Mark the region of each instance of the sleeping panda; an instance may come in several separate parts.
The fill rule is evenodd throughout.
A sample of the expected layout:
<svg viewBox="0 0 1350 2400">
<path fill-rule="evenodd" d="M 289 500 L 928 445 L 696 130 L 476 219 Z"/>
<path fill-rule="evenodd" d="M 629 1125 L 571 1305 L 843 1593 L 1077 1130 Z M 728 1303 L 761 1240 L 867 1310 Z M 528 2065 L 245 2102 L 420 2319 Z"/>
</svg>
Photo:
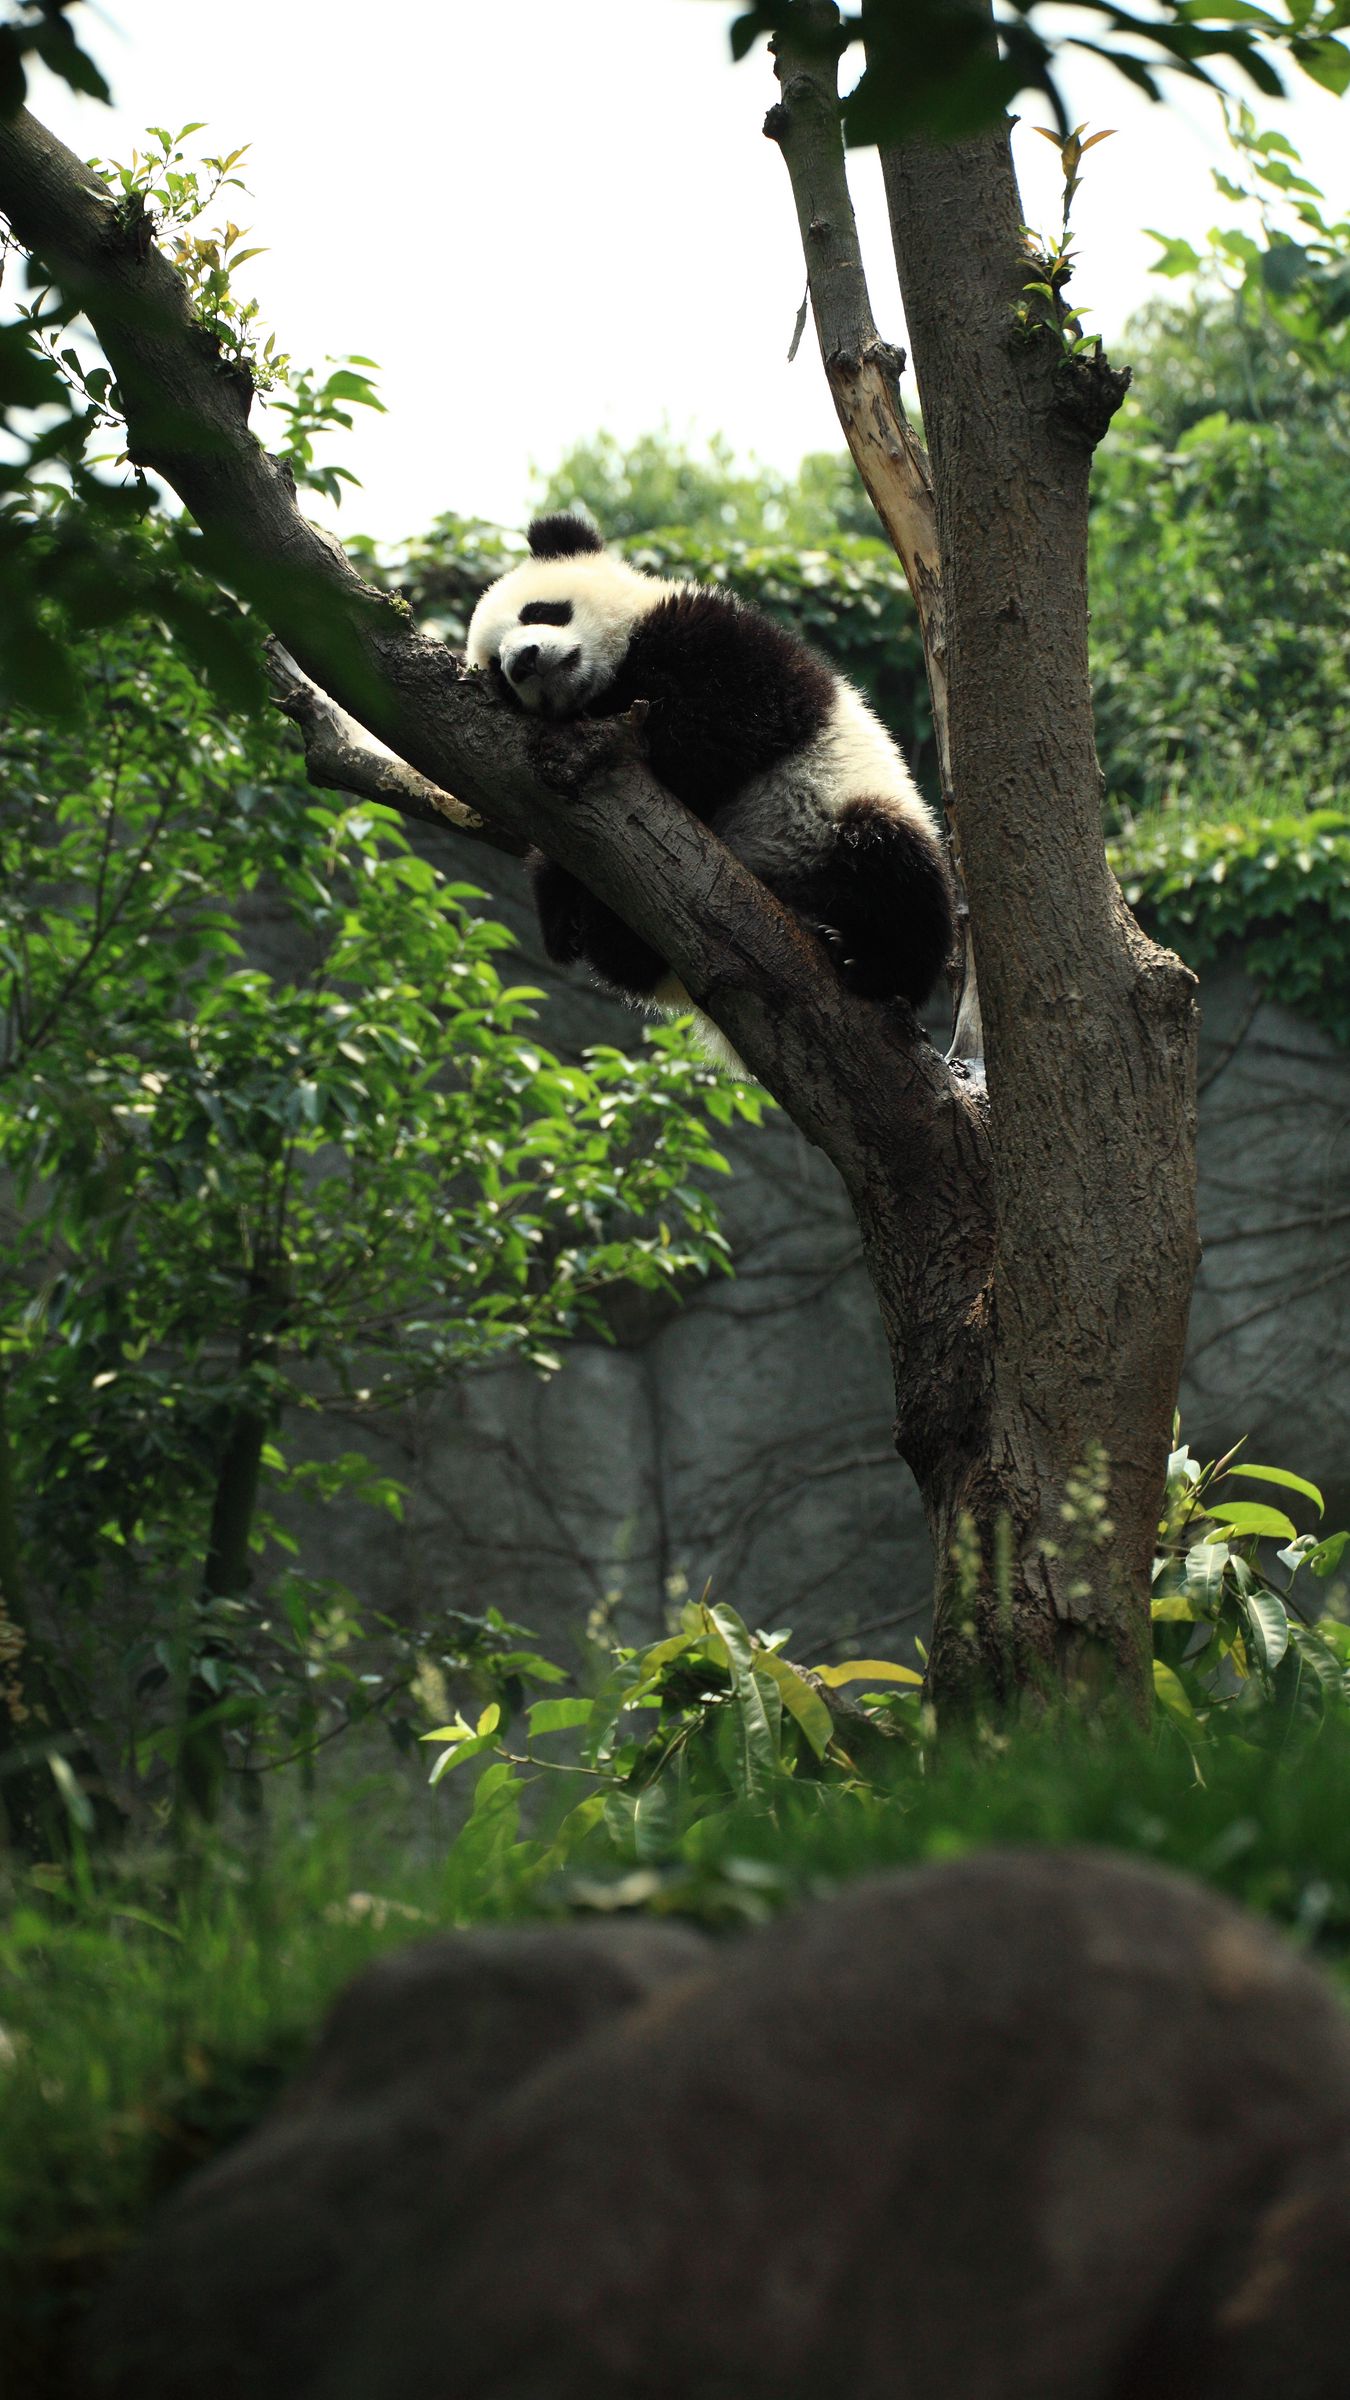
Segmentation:
<svg viewBox="0 0 1350 2400">
<path fill-rule="evenodd" d="M 955 934 L 952 887 L 939 834 L 896 747 L 857 691 L 797 638 L 761 612 L 714 588 L 652 577 L 607 554 L 599 534 L 578 515 L 538 517 L 529 527 L 530 558 L 498 579 L 480 598 L 468 629 L 469 667 L 496 673 L 520 707 L 551 719 L 614 715 L 644 701 L 643 738 L 654 775 L 824 939 L 846 984 L 862 995 L 923 1005 L 944 966 Z M 691 1002 L 664 958 L 564 868 L 538 856 L 530 864 L 546 952 L 558 963 L 586 962 L 607 987 L 640 1004 L 686 1010 Z M 743 1073 L 712 1027 L 703 1026 L 710 1050 Z"/>
</svg>

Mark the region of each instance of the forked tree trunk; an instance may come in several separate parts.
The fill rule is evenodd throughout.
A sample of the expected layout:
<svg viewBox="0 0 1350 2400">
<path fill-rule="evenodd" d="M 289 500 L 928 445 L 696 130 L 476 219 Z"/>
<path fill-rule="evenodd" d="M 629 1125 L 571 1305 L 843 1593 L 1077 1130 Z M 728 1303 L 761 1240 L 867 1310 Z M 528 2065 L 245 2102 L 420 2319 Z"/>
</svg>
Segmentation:
<svg viewBox="0 0 1350 2400">
<path fill-rule="evenodd" d="M 298 514 L 293 487 L 248 431 L 248 376 L 224 368 L 173 268 L 92 173 L 25 114 L 0 124 L 0 207 L 95 324 L 127 409 L 130 455 L 166 476 L 211 537 L 212 552 L 316 682 L 417 773 L 409 790 L 378 788 L 396 806 L 473 823 L 505 849 L 535 840 L 644 934 L 846 1180 L 895 1362 L 898 1446 L 917 1475 L 938 1558 L 933 1690 L 939 1708 L 1040 1680 L 1146 1696 L 1149 1573 L 1194 1265 L 1194 979 L 1134 926 L 1106 864 L 1087 672 L 1085 559 L 1089 460 L 1124 386 L 1103 359 L 1066 356 L 1055 308 L 1024 310 L 1028 263 L 1005 129 L 945 151 L 916 146 L 885 161 L 895 242 L 932 454 L 931 476 L 900 421 L 895 359 L 874 336 L 844 179 L 833 57 L 779 42 L 783 100 L 769 120 L 791 166 L 822 348 L 845 429 L 918 593 L 933 675 L 948 804 L 968 890 L 987 1036 L 988 1109 L 967 1071 L 936 1056 L 903 1006 L 885 1011 L 846 992 L 800 924 L 649 775 L 635 722 L 585 723 L 545 739 L 416 629 Z M 838 31 L 837 10 L 802 0 L 791 29 Z"/>
<path fill-rule="evenodd" d="M 1070 354 L 1054 312 L 1024 294 L 1033 278 L 1005 123 L 982 138 L 940 148 L 917 142 L 882 158 L 893 239 L 924 417 L 940 560 L 941 606 L 921 592 L 923 626 L 939 622 L 944 646 L 935 696 L 947 698 L 949 793 L 979 966 L 987 1077 L 992 1254 L 986 1290 L 969 1296 L 979 1355 L 973 1389 L 969 1338 L 950 1360 L 973 1403 L 960 1424 L 932 1404 L 945 1379 L 939 1353 L 916 1375 L 914 1293 L 884 1271 L 895 1243 L 865 1195 L 859 1211 L 896 1368 L 897 1442 L 920 1483 L 938 1558 L 932 1681 L 938 1704 L 1027 1683 L 1117 1685 L 1142 1702 L 1148 1690 L 1149 1579 L 1198 1246 L 1195 1222 L 1195 978 L 1135 925 L 1106 862 L 1087 657 L 1087 512 L 1090 459 L 1126 386 L 1099 352 Z M 808 258 L 839 241 L 843 159 L 819 145 L 821 53 L 808 36 L 838 12 L 810 5 L 806 44 L 777 43 L 783 101 L 770 128 L 789 157 Z M 974 1263 L 981 1249 L 978 1221 L 965 1245 L 950 1227 L 943 1248 Z M 841 381 L 820 295 L 816 307 L 833 388 Z M 818 131 L 793 158 L 792 117 Z"/>
</svg>

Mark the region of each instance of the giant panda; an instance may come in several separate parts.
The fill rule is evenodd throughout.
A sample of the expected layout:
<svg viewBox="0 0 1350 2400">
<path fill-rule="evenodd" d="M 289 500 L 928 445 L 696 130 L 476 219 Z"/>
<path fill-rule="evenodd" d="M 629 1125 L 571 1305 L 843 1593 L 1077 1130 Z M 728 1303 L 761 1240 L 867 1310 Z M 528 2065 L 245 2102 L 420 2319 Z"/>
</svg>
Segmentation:
<svg viewBox="0 0 1350 2400">
<path fill-rule="evenodd" d="M 530 557 L 492 583 L 476 605 L 466 642 L 469 667 L 493 673 L 520 708 L 552 720 L 618 714 L 643 701 L 642 733 L 651 769 L 775 894 L 821 934 L 845 982 L 863 996 L 923 1005 L 947 960 L 955 931 L 952 887 L 938 831 L 893 741 L 856 690 L 808 647 L 760 611 L 715 588 L 649 576 L 606 552 L 600 534 L 576 514 L 537 517 L 529 528 Z M 530 867 L 545 948 L 555 962 L 586 962 L 603 984 L 640 1005 L 687 1010 L 690 998 L 658 952 L 559 864 L 536 856 Z M 704 1020 L 705 1046 L 735 1071 L 739 1064 Z"/>
</svg>

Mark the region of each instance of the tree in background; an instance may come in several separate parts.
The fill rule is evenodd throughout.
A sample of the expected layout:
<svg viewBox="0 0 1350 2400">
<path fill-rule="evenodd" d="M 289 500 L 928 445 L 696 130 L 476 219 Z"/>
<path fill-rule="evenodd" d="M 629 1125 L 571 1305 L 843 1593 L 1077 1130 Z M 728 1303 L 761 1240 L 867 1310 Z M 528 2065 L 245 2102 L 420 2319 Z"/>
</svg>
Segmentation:
<svg viewBox="0 0 1350 2400">
<path fill-rule="evenodd" d="M 966 879 L 987 1036 L 988 1114 L 972 1076 L 938 1059 L 905 1011 L 869 1009 L 835 983 L 815 942 L 649 777 L 637 726 L 606 721 L 544 746 L 298 516 L 293 490 L 246 429 L 255 355 L 232 321 L 203 323 L 199 294 L 155 247 L 142 187 L 115 197 L 23 114 L 0 130 L 0 196 L 16 233 L 97 331 L 127 417 L 131 457 L 175 488 L 204 531 L 211 567 L 281 635 L 304 669 L 387 747 L 509 847 L 534 838 L 649 939 L 844 1177 L 857 1213 L 895 1364 L 898 1442 L 922 1489 L 939 1561 L 933 1685 L 940 1704 L 1041 1679 L 1145 1693 L 1149 1578 L 1193 1266 L 1193 980 L 1134 927 L 1106 865 L 1087 667 L 1088 467 L 1125 387 L 1066 303 L 1063 241 L 1027 243 L 1001 111 L 1028 82 L 1057 98 L 1052 51 L 1028 0 L 996 27 L 984 0 L 921 0 L 848 18 L 811 0 L 762 0 L 739 21 L 737 49 L 773 31 L 783 96 L 770 121 L 792 172 L 822 353 L 853 454 L 914 586 L 929 661 L 942 783 Z M 1204 76 L 1206 56 L 1236 60 L 1264 91 L 1279 86 L 1266 46 L 1277 42 L 1337 89 L 1350 73 L 1340 0 L 1211 18 L 1179 0 L 1148 21 L 1084 0 L 1128 73 L 1152 86 L 1160 62 Z M 843 138 L 879 140 L 932 465 L 899 412 L 895 361 L 872 324 L 843 175 Z M 841 112 L 837 62 L 860 38 L 867 69 Z M 1067 202 L 1083 154 L 1062 125 Z"/>
<path fill-rule="evenodd" d="M 81 716 L 64 727 L 16 711 L 0 740 L 0 1150 L 13 1181 L 3 1279 L 7 1616 L 24 1637 L 7 1702 L 14 1773 L 0 1787 L 21 1817 L 47 1798 L 63 1725 L 154 1784 L 168 1768 L 194 1807 L 211 1812 L 226 1765 L 259 1767 L 400 1694 L 423 1628 L 398 1628 L 395 1672 L 370 1672 L 357 1598 L 283 1565 L 254 1576 L 264 1537 L 288 1543 L 275 1503 L 351 1495 L 397 1511 L 400 1494 L 364 1458 L 361 1432 L 386 1408 L 473 1366 L 518 1353 L 549 1373 L 578 1327 L 603 1328 L 606 1297 L 619 1281 L 675 1291 L 723 1253 L 700 1173 L 720 1164 L 697 1098 L 740 1108 L 669 1034 L 634 1062 L 609 1051 L 566 1065 L 537 1043 L 532 988 L 506 985 L 495 963 L 510 935 L 471 912 L 481 894 L 439 879 L 382 811 L 320 807 L 279 727 L 227 714 L 156 627 L 85 634 L 67 654 L 86 695 Z M 334 1414 L 352 1446 L 322 1463 L 305 1460 L 304 1419 Z M 150 576 L 166 540 L 150 526 L 137 537 Z"/>
<path fill-rule="evenodd" d="M 1134 807 L 1171 795 L 1208 809 L 1329 805 L 1343 792 L 1350 767 L 1350 714 L 1344 670 L 1344 629 L 1350 614 L 1350 412 L 1344 380 L 1350 353 L 1350 220 L 1329 220 L 1284 136 L 1260 132 L 1249 109 L 1231 114 L 1235 175 L 1215 174 L 1220 196 L 1239 210 L 1239 222 L 1216 231 L 1207 254 L 1161 233 L 1158 271 L 1186 285 L 1178 300 L 1153 304 L 1131 328 L 1138 350 L 1134 388 L 1096 478 L 1092 516 L 1093 648 L 1100 747 L 1112 802 Z"/>
</svg>

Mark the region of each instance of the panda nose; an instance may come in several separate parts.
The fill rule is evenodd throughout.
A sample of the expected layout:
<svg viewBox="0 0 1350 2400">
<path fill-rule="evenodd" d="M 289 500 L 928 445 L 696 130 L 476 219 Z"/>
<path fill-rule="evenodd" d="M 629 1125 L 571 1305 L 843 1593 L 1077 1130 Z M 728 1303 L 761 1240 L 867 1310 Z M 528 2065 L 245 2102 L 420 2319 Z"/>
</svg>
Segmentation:
<svg viewBox="0 0 1350 2400">
<path fill-rule="evenodd" d="M 516 682 L 534 673 L 537 669 L 539 657 L 539 648 L 536 643 L 517 650 L 512 653 L 510 663 L 511 681 Z"/>
</svg>

